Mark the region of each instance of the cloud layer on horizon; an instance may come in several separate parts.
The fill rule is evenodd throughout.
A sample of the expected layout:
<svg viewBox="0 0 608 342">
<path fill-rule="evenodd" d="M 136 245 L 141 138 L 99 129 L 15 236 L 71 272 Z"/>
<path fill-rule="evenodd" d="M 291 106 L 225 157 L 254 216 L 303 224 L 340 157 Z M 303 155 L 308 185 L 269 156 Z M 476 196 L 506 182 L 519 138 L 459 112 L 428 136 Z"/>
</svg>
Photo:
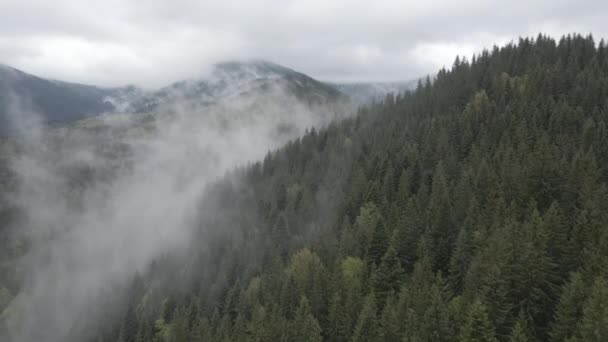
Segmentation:
<svg viewBox="0 0 608 342">
<path fill-rule="evenodd" d="M 424 2 L 380 0 L 372 2 L 356 0 L 262 1 L 257 0 L 245 1 L 230 0 L 219 2 L 188 0 L 163 1 L 159 0 L 108 0 L 98 3 L 69 0 L 5 0 L 0 3 L 0 62 L 44 77 L 110 86 L 132 83 L 147 87 L 157 87 L 182 79 L 204 74 L 212 63 L 229 59 L 263 58 L 288 66 L 322 80 L 343 81 L 384 81 L 407 80 L 435 71 L 442 66 L 450 65 L 456 54 L 468 56 L 494 44 L 503 44 L 522 36 L 534 36 L 540 32 L 556 36 L 573 32 L 584 34 L 592 33 L 597 39 L 608 36 L 605 19 L 608 15 L 608 3 L 596 0 L 591 1 L 541 0 L 532 3 L 518 0 L 509 2 L 472 0 L 455 2 L 429 0 Z"/>
</svg>

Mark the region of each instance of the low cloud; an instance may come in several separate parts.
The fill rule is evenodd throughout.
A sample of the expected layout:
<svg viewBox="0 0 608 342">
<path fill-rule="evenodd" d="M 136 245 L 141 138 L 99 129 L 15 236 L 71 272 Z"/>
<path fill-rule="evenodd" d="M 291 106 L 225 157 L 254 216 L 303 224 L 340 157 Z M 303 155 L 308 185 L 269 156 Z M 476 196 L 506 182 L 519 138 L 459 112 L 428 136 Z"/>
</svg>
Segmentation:
<svg viewBox="0 0 608 342">
<path fill-rule="evenodd" d="M 25 234 L 32 243 L 28 252 L 19 262 L 19 268 L 23 271 L 24 285 L 5 313 L 11 339 L 17 341 L 79 341 L 91 337 L 112 316 L 113 304 L 121 301 L 120 289 L 126 289 L 136 273 L 144 274 L 153 260 L 185 246 L 200 214 L 206 186 L 237 166 L 262 159 L 265 153 L 302 134 L 307 128 L 325 125 L 335 118 L 335 111 L 321 105 L 314 107 L 303 104 L 278 84 L 258 94 L 254 92 L 211 105 L 172 104 L 151 115 L 111 115 L 79 122 L 76 127 L 49 129 L 31 124 L 19 139 L 19 152 L 11 156 L 11 167 L 18 180 L 18 189 L 10 198 L 12 205 L 20 210 L 22 219 L 18 224 L 17 234 Z M 14 107 L 14 115 L 23 116 L 23 107 Z"/>
<path fill-rule="evenodd" d="M 507 4 L 499 1 L 421 2 L 407 1 L 309 1 L 242 1 L 206 2 L 191 0 L 172 1 L 110 0 L 95 5 L 74 0 L 59 0 L 51 3 L 39 0 L 10 0 L 0 3 L 3 19 L 0 23 L 0 61 L 42 76 L 103 85 L 121 85 L 133 83 L 147 87 L 158 87 L 179 79 L 196 77 L 212 63 L 228 59 L 254 57 L 268 59 L 294 68 L 319 79 L 336 81 L 367 80 L 409 80 L 451 64 L 455 54 L 470 54 L 483 48 L 542 32 L 552 35 L 561 35 L 576 31 L 583 34 L 592 33 L 597 37 L 608 37 L 605 19 L 608 14 L 608 3 L 597 0 L 583 2 L 563 1 L 512 1 Z"/>
</svg>

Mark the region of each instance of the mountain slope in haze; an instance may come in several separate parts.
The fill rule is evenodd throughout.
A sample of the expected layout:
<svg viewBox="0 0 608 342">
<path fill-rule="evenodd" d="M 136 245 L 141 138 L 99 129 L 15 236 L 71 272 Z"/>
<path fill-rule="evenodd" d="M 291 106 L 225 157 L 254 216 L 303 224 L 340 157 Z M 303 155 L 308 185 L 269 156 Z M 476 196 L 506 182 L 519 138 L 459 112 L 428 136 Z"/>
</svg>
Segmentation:
<svg viewBox="0 0 608 342">
<path fill-rule="evenodd" d="M 281 87 L 287 94 L 294 95 L 301 101 L 311 104 L 317 104 L 346 99 L 340 99 L 345 96 L 335 89 L 306 75 L 277 64 L 261 60 L 242 62 L 225 62 L 214 65 L 209 75 L 205 77 L 177 82 L 153 92 L 149 93 L 134 101 L 127 110 L 131 112 L 149 112 L 177 105 L 196 106 L 211 104 L 221 100 L 237 99 L 253 93 L 260 94 L 272 88 Z"/>
<path fill-rule="evenodd" d="M 0 65 L 0 123 L 4 128 L 13 121 L 22 119 L 20 115 L 25 111 L 34 112 L 41 116 L 42 120 L 49 123 L 64 123 L 114 110 L 114 106 L 104 99 L 109 96 L 115 94 L 116 89 L 106 89 L 93 86 L 58 81 L 41 78 L 7 66 Z"/>
<path fill-rule="evenodd" d="M 198 228 L 197 218 L 206 186 L 235 168 L 262 159 L 269 150 L 273 150 L 313 129 L 323 127 L 352 113 L 349 103 L 342 107 L 343 95 L 321 83 L 277 65 L 232 63 L 219 66 L 214 81 L 200 80 L 170 91 L 181 95 L 164 99 L 155 105 L 130 112 L 91 117 L 56 127 L 34 127 L 0 145 L 0 341 L 85 341 L 102 330 L 117 313 L 134 272 L 144 272 L 155 260 L 187 243 L 192 231 Z M 100 307 L 93 313 L 91 307 Z"/>
<path fill-rule="evenodd" d="M 178 117 L 182 120 L 192 120 L 193 128 L 202 121 L 220 131 L 228 132 L 235 128 L 250 125 L 261 128 L 263 126 L 274 131 L 275 138 L 281 141 L 286 137 L 293 138 L 299 135 L 304 127 L 318 127 L 351 115 L 356 105 L 347 96 L 328 85 L 303 74 L 277 64 L 261 60 L 254 60 L 245 62 L 227 62 L 216 64 L 208 75 L 195 79 L 180 81 L 156 91 L 144 92 L 136 88 L 125 95 L 124 91 L 116 93 L 123 98 L 110 96 L 105 99 L 121 109 L 120 115 L 112 115 L 99 118 L 91 118 L 75 122 L 73 127 L 104 130 L 118 122 L 129 122 L 121 128 L 134 131 L 153 125 L 169 124 Z"/>
<path fill-rule="evenodd" d="M 197 235 L 190 240 L 192 245 L 159 259 L 147 273 L 134 275 L 130 295 L 113 325 L 111 317 L 96 337 L 101 340 L 238 341 L 596 341 L 608 341 L 608 206 L 608 48 L 592 38 L 575 35 L 557 41 L 544 36 L 485 51 L 468 62 L 457 59 L 450 70 L 440 70 L 434 82 L 425 83 L 415 91 L 360 110 L 358 117 L 311 132 L 208 188 L 210 194 L 200 206 Z"/>
<path fill-rule="evenodd" d="M 118 113 L 145 113 L 162 111 L 180 106 L 189 109 L 236 98 L 258 96 L 273 89 L 280 89 L 287 95 L 292 95 L 301 101 L 312 105 L 333 102 L 345 102 L 348 98 L 333 87 L 290 69 L 264 60 L 253 60 L 244 62 L 227 62 L 216 64 L 209 76 L 176 82 L 158 90 L 146 91 L 134 86 L 115 88 L 106 88 L 45 79 L 21 71 L 7 66 L 0 66 L 0 121 L 5 127 L 13 120 L 20 120 L 19 114 L 11 119 L 10 112 L 18 113 L 28 111 L 38 114 L 45 123 L 66 123 L 107 112 Z"/>
<path fill-rule="evenodd" d="M 381 100 L 389 93 L 397 94 L 412 89 L 412 82 L 335 84 L 320 82 L 304 74 L 274 63 L 262 60 L 218 62 L 207 76 L 177 82 L 157 90 L 148 91 L 132 86 L 113 88 L 104 88 L 41 78 L 7 66 L 0 66 L 0 123 L 6 132 L 16 121 L 23 120 L 23 112 L 32 112 L 40 116 L 43 122 L 55 124 L 63 124 L 95 116 L 102 113 L 147 113 L 173 110 L 179 107 L 183 110 L 197 111 L 203 107 L 223 101 L 256 98 L 280 89 L 285 95 L 294 96 L 300 101 L 309 105 L 322 105 L 330 103 L 359 105 Z M 11 112 L 20 114 L 11 116 Z"/>
</svg>

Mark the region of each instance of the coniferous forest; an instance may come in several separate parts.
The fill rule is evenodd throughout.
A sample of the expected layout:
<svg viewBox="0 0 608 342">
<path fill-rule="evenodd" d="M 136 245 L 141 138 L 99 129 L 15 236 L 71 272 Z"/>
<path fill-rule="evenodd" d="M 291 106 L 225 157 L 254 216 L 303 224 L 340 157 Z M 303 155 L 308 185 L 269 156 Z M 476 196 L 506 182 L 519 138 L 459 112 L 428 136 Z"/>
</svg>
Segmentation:
<svg viewBox="0 0 608 342">
<path fill-rule="evenodd" d="M 360 109 L 356 117 L 314 131 L 267 155 L 263 161 L 238 170 L 209 190 L 216 193 L 206 215 L 201 215 L 200 231 L 187 254 L 159 259 L 148 273 L 136 276 L 120 323 L 98 335 L 101 340 L 148 341 L 600 341 L 608 340 L 608 132 L 608 46 L 577 34 L 556 40 L 542 35 L 483 52 L 469 60 L 457 57 L 452 67 L 418 84 L 416 91 L 386 97 L 383 102 Z"/>
<path fill-rule="evenodd" d="M 237 169 L 209 186 L 189 247 L 165 254 L 144 271 L 134 275 L 127 295 L 116 310 L 119 320 L 109 317 L 87 331 L 91 341 L 354 341 L 497 341 L 608 341 L 608 45 L 589 36 L 569 35 L 557 40 L 541 35 L 481 52 L 469 59 L 457 57 L 452 66 L 419 82 L 415 90 L 387 96 L 383 101 L 359 108 L 355 116 L 307 133 L 276 151 L 269 152 L 263 160 Z"/>
</svg>

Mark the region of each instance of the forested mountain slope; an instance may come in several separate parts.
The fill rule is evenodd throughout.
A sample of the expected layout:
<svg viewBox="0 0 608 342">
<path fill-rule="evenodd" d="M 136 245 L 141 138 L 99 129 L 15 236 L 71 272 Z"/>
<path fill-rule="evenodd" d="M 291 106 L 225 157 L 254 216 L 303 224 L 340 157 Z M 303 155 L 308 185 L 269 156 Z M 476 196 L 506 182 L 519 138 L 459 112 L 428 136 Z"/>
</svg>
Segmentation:
<svg viewBox="0 0 608 342">
<path fill-rule="evenodd" d="M 53 123 L 64 123 L 97 115 L 101 113 L 113 110 L 113 106 L 104 99 L 123 90 L 107 88 L 103 88 L 87 85 L 59 81 L 41 78 L 7 66 L 0 64 L 0 134 L 18 128 L 29 117 L 23 117 L 23 111 L 36 112 L 44 122 Z"/>
<path fill-rule="evenodd" d="M 470 61 L 457 58 L 451 70 L 441 70 L 434 81 L 422 82 L 414 92 L 387 98 L 382 104 L 360 110 L 358 117 L 308 134 L 213 187 L 212 203 L 201 204 L 200 232 L 190 251 L 160 260 L 146 275 L 137 276 L 121 323 L 104 333 L 109 340 L 284 341 L 605 341 L 608 337 L 608 189 L 608 133 L 606 129 L 608 82 L 608 48 L 589 37 L 569 36 L 557 41 L 541 36 L 481 53 Z"/>
<path fill-rule="evenodd" d="M 190 247 L 158 259 L 147 271 L 135 275 L 128 298 L 118 313 L 121 319 L 108 316 L 103 329 L 87 331 L 92 341 L 567 341 L 608 341 L 608 144 L 608 48 L 590 37 L 568 36 L 557 41 L 541 36 L 480 53 L 470 61 L 457 58 L 450 70 L 440 70 L 435 79 L 420 83 L 415 91 L 388 97 L 380 104 L 360 109 L 357 117 L 308 133 L 258 162 L 238 170 L 208 188 Z"/>
<path fill-rule="evenodd" d="M 159 261 L 146 276 L 137 277 L 121 324 L 106 336 L 123 340 L 272 341 L 606 341 L 608 337 L 608 169 L 607 95 L 608 91 L 608 48 L 589 37 L 569 36 L 557 41 L 541 36 L 481 53 L 470 61 L 458 58 L 450 70 L 440 70 L 435 80 L 420 84 L 415 92 L 387 98 L 382 104 L 361 110 L 357 118 L 308 134 L 214 187 L 214 203 L 202 205 L 200 232 L 184 262 L 178 256 Z"/>
</svg>

